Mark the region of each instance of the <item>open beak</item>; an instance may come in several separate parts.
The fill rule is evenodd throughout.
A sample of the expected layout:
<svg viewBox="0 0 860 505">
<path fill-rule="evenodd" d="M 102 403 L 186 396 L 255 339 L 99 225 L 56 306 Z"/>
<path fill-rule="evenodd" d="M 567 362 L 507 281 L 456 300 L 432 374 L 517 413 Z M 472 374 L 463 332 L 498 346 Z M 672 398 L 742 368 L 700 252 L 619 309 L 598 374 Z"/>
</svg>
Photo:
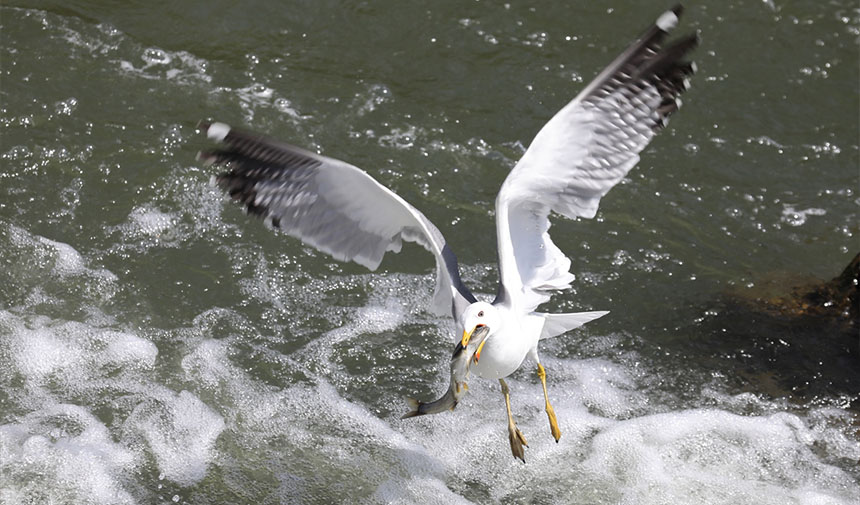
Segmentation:
<svg viewBox="0 0 860 505">
<path fill-rule="evenodd" d="M 486 328 L 485 325 L 480 324 L 475 326 L 472 330 L 468 330 L 464 331 L 461 341 L 462 347 L 467 347 L 470 340 L 475 332 L 480 328 Z"/>
<path fill-rule="evenodd" d="M 479 345 L 479 346 L 474 356 L 474 362 L 477 364 L 480 358 L 481 351 L 487 339 L 484 339 Z"/>
<path fill-rule="evenodd" d="M 489 333 L 489 328 L 482 324 L 478 324 L 470 331 L 464 331 L 463 336 L 459 345 L 458 348 L 466 348 L 473 337 L 480 340 L 478 348 L 474 356 L 474 362 L 477 363 L 480 357 L 480 354 Z"/>
</svg>

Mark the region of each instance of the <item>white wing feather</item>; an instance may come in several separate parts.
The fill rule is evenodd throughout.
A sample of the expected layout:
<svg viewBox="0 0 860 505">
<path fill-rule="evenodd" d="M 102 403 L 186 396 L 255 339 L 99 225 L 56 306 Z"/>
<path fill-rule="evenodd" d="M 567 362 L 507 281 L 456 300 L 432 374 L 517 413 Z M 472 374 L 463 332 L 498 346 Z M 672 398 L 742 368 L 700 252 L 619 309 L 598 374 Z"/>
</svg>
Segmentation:
<svg viewBox="0 0 860 505">
<path fill-rule="evenodd" d="M 501 281 L 498 301 L 530 312 L 549 299 L 552 291 L 568 288 L 574 277 L 569 271 L 570 261 L 551 240 L 548 231 L 550 210 L 568 217 L 593 218 L 601 197 L 620 181 L 639 160 L 639 154 L 659 129 L 665 126 L 668 116 L 680 106 L 678 95 L 688 88 L 688 76 L 695 71 L 694 65 L 680 60 L 697 42 L 696 35 L 685 37 L 666 49 L 659 47 L 668 30 L 676 25 L 680 7 L 663 14 L 653 26 L 610 65 L 573 100 L 564 107 L 540 130 L 525 153 L 504 182 L 496 201 L 496 219 Z"/>
<path fill-rule="evenodd" d="M 353 165 L 317 154 L 259 135 L 236 130 L 223 123 L 201 123 L 200 128 L 206 131 L 209 138 L 223 144 L 223 149 L 202 153 L 198 156 L 206 163 L 223 165 L 230 169 L 215 178 L 219 186 L 244 205 L 249 213 L 260 215 L 268 224 L 342 261 L 354 261 L 372 270 L 376 269 L 387 251 L 399 252 L 403 240 L 419 243 L 436 257 L 437 283 L 433 309 L 438 313 L 452 312 L 455 318 L 475 299 L 460 279 L 457 261 L 438 229 L 419 211 L 396 194 Z"/>
</svg>

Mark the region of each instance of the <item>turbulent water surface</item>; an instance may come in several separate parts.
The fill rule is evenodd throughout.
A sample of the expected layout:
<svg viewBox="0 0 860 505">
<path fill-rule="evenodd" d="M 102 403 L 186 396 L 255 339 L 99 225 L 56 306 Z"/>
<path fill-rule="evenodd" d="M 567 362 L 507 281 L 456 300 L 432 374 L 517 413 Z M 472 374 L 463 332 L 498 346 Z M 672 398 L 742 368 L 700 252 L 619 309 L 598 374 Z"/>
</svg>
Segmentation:
<svg viewBox="0 0 860 505">
<path fill-rule="evenodd" d="M 446 389 L 454 324 L 427 312 L 433 285 L 433 258 L 414 244 L 386 258 L 378 273 L 341 263 L 263 227 L 221 196 L 194 155 L 209 144 L 193 129 L 198 119 L 215 119 L 272 134 L 361 166 L 436 222 L 460 258 L 465 282 L 484 297 L 495 293 L 494 197 L 505 176 L 541 125 L 668 5 L 662 3 L 397 1 L 194 2 L 7 1 L 0 8 L 0 459 L 0 502 L 9 504 L 290 503 L 602 503 L 847 504 L 860 502 L 860 372 L 856 335 L 759 316 L 739 301 L 772 284 L 789 286 L 799 276 L 833 278 L 860 248 L 858 184 L 858 7 L 856 1 L 738 0 L 689 5 L 679 31 L 701 30 L 698 71 L 684 105 L 626 180 L 607 195 L 595 220 L 554 220 L 553 239 L 573 259 L 574 288 L 553 298 L 549 311 L 610 310 L 612 314 L 540 348 L 563 436 L 557 445 L 551 436 L 533 364 L 510 378 L 514 415 L 529 441 L 525 465 L 511 457 L 498 383 L 473 378 L 469 394 L 454 412 L 401 421 L 406 397 L 434 400 Z"/>
</svg>

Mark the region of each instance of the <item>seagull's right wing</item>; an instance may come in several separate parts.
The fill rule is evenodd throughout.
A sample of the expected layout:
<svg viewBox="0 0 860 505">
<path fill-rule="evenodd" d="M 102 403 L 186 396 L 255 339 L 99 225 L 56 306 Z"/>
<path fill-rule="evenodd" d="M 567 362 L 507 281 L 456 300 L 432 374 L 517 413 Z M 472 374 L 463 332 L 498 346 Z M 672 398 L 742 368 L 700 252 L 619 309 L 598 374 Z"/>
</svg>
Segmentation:
<svg viewBox="0 0 860 505">
<path fill-rule="evenodd" d="M 376 269 L 387 251 L 399 252 L 403 240 L 417 242 L 435 255 L 437 268 L 437 280 L 433 308 L 437 313 L 452 312 L 456 320 L 465 308 L 476 299 L 460 280 L 456 257 L 446 243 L 440 231 L 419 211 L 396 194 L 353 165 L 317 154 L 259 135 L 241 131 L 222 123 L 200 123 L 199 127 L 211 139 L 224 145 L 221 149 L 199 153 L 198 158 L 208 165 L 223 165 L 229 170 L 217 176 L 217 184 L 250 213 L 262 217 L 268 224 L 342 261 L 354 261 L 372 270 Z"/>
</svg>

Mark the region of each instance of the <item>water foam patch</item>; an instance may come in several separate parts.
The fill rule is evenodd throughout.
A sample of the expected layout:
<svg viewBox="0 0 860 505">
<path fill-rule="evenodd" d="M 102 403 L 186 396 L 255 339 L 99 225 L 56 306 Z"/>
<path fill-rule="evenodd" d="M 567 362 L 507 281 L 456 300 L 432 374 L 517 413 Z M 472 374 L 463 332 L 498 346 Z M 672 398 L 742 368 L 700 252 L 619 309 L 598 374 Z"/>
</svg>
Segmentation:
<svg viewBox="0 0 860 505">
<path fill-rule="evenodd" d="M 794 206 L 787 204 L 783 204 L 783 210 L 780 220 L 790 226 L 797 227 L 804 225 L 810 216 L 822 216 L 826 215 L 826 210 L 819 208 L 812 208 L 797 210 Z"/>
<path fill-rule="evenodd" d="M 160 394 L 158 398 L 145 401 L 139 404 L 125 422 L 125 429 L 138 433 L 147 443 L 164 477 L 181 485 L 188 486 L 200 481 L 206 474 L 207 467 L 215 455 L 215 442 L 224 428 L 224 422 L 221 416 L 204 403 L 195 395 L 187 391 L 182 391 L 177 394 L 166 392 Z"/>
<path fill-rule="evenodd" d="M 271 479 L 281 482 L 276 494 L 281 500 L 306 502 L 339 500 L 346 496 L 358 501 L 410 503 L 420 500 L 432 503 L 463 503 L 463 499 L 445 484 L 445 465 L 426 451 L 421 445 L 399 433 L 374 408 L 352 398 L 352 378 L 333 357 L 344 347 L 395 330 L 403 323 L 407 302 L 396 293 L 411 290 L 403 283 L 414 279 L 395 276 L 367 285 L 372 276 L 355 276 L 342 282 L 366 285 L 371 303 L 336 308 L 342 324 L 289 355 L 276 358 L 270 353 L 255 361 L 256 369 L 277 365 L 280 374 L 295 374 L 297 379 L 284 383 L 283 387 L 273 387 L 251 377 L 236 350 L 241 344 L 242 324 L 221 313 L 218 327 L 228 328 L 226 338 L 200 338 L 181 361 L 184 377 L 202 398 L 215 398 L 227 408 L 224 416 L 225 428 L 218 445 L 241 451 L 241 473 L 251 472 L 264 480 Z M 315 304 L 327 294 L 315 290 L 313 285 L 305 286 L 315 296 L 306 296 L 289 284 L 289 280 L 275 276 L 248 292 L 268 302 L 277 297 L 264 292 L 273 289 L 284 296 L 278 310 L 294 311 L 304 303 Z M 194 334 L 211 336 L 213 314 L 195 321 Z M 373 385 L 379 378 L 366 376 L 368 394 L 384 398 L 384 390 Z M 227 476 L 227 486 L 247 485 Z M 426 281 L 426 300 L 433 285 Z M 358 488 L 347 483 L 362 482 Z M 331 307 L 325 307 L 325 313 L 333 313 Z"/>
<path fill-rule="evenodd" d="M 81 366 L 85 356 L 84 350 L 70 342 L 65 342 L 49 329 L 39 328 L 32 330 L 26 330 L 16 335 L 18 342 L 13 344 L 12 360 L 17 370 L 31 383 L 42 384 L 50 375 L 58 375 L 65 371 L 72 373 Z"/>
<path fill-rule="evenodd" d="M 42 317 L 31 320 L 4 312 L 1 318 L 0 333 L 3 337 L 0 347 L 11 359 L 11 365 L 23 379 L 25 387 L 35 389 L 46 387 L 55 392 L 77 396 L 89 396 L 119 371 L 148 370 L 154 365 L 158 351 L 153 343 L 134 334 L 92 326 L 88 324 L 71 321 L 57 321 Z"/>
<path fill-rule="evenodd" d="M 222 193 L 210 183 L 208 177 L 203 177 L 197 171 L 184 168 L 176 168 L 157 183 L 158 190 L 151 200 L 136 206 L 130 211 L 124 222 L 108 228 L 111 233 L 115 234 L 117 239 L 111 251 L 119 254 L 142 253 L 154 248 L 178 248 L 196 240 L 212 241 L 216 237 L 240 233 L 236 227 L 225 223 L 222 218 L 222 213 L 225 203 Z"/>
<path fill-rule="evenodd" d="M 0 221 L 0 245 L 5 253 L 0 271 L 0 282 L 5 288 L 0 294 L 0 298 L 7 306 L 26 305 L 80 306 L 87 303 L 100 304 L 111 300 L 119 290 L 118 277 L 109 270 L 93 266 L 71 245 L 33 234 L 22 228 Z"/>
<path fill-rule="evenodd" d="M 163 242 L 170 242 L 176 239 L 174 229 L 178 220 L 176 213 L 162 211 L 149 205 L 134 207 L 126 222 L 119 227 L 128 242 L 136 241 L 154 245 Z"/>
<path fill-rule="evenodd" d="M 860 496 L 855 484 L 849 476 L 837 468 L 822 463 L 814 451 L 816 437 L 797 416 L 785 413 L 768 416 L 742 416 L 719 410 L 690 410 L 648 416 L 617 422 L 594 436 L 584 467 L 621 491 L 621 503 L 656 503 L 696 501 L 702 503 L 801 503 L 807 498 L 833 503 L 845 503 Z"/>
<path fill-rule="evenodd" d="M 155 80 L 171 80 L 184 85 L 192 85 L 211 82 L 212 78 L 207 72 L 208 63 L 204 60 L 196 57 L 185 51 L 168 51 L 155 47 L 141 49 L 134 48 L 140 52 L 139 58 L 144 62 L 140 67 L 131 61 L 123 59 L 118 60 L 119 67 L 122 72 L 131 77 Z"/>
<path fill-rule="evenodd" d="M 67 404 L 57 404 L 27 415 L 21 421 L 0 426 L 0 473 L 4 476 L 0 499 L 4 503 L 62 502 L 113 504 L 131 504 L 137 501 L 120 485 L 141 462 L 133 452 L 114 441 L 105 425 L 84 407 Z"/>
</svg>

